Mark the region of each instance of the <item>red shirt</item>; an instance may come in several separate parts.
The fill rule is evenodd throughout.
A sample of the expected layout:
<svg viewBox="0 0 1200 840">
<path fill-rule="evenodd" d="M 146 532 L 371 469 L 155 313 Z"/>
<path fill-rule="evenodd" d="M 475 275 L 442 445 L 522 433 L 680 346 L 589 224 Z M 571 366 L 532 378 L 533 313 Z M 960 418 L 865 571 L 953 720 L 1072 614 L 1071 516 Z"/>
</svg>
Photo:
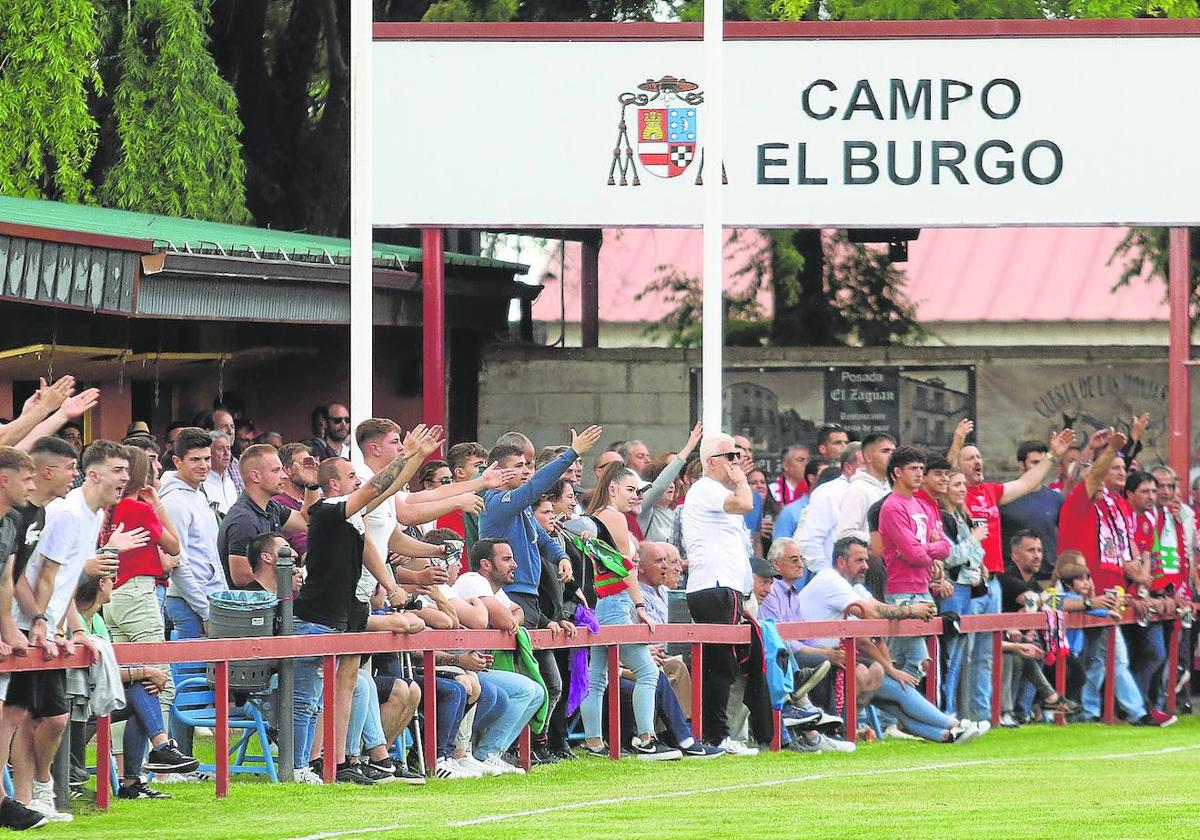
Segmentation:
<svg viewBox="0 0 1200 840">
<path fill-rule="evenodd" d="M 1127 584 L 1122 563 L 1130 558 L 1129 541 L 1133 524 L 1115 498 L 1105 492 L 1101 501 L 1095 501 L 1087 496 L 1085 483 L 1081 482 L 1067 495 L 1059 515 L 1059 555 L 1068 550 L 1076 550 L 1083 554 L 1097 592 Z"/>
<path fill-rule="evenodd" d="M 118 560 L 118 570 L 113 588 L 118 588 L 133 577 L 142 576 L 161 577 L 163 573 L 158 544 L 163 532 L 162 524 L 149 503 L 131 497 L 120 500 L 113 510 L 109 524 L 102 532 L 99 544 L 104 545 L 118 525 L 123 525 L 126 532 L 145 527 L 151 541 L 144 546 L 120 553 Z"/>
<path fill-rule="evenodd" d="M 308 535 L 306 529 L 284 537 L 298 558 L 305 558 L 307 551 Z M 272 500 L 291 510 L 300 511 L 304 503 L 285 493 L 280 493 L 272 497 Z"/>
<path fill-rule="evenodd" d="M 967 489 L 965 503 L 973 526 L 985 521 L 988 527 L 988 534 L 982 545 L 985 553 L 984 564 L 989 573 L 1000 574 L 1004 573 L 1000 513 L 998 503 L 1004 492 L 1004 484 L 989 482 L 984 482 Z"/>
</svg>

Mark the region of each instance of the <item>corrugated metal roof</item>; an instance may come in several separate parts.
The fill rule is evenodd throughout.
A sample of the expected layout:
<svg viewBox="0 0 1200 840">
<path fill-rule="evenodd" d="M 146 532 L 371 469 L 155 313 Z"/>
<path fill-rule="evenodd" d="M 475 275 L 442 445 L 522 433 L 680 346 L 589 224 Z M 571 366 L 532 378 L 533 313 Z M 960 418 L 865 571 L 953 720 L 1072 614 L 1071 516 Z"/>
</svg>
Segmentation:
<svg viewBox="0 0 1200 840">
<path fill-rule="evenodd" d="M 234 256 L 312 261 L 346 264 L 350 255 L 350 240 L 308 234 L 138 213 L 121 210 L 40 200 L 0 196 L 0 221 L 60 230 L 152 241 L 158 247 L 183 252 L 220 254 Z M 422 262 L 422 249 L 376 243 L 374 249 L 375 263 L 394 266 Z M 522 264 L 448 252 L 445 256 L 445 264 L 500 269 L 523 275 L 529 268 Z"/>
</svg>

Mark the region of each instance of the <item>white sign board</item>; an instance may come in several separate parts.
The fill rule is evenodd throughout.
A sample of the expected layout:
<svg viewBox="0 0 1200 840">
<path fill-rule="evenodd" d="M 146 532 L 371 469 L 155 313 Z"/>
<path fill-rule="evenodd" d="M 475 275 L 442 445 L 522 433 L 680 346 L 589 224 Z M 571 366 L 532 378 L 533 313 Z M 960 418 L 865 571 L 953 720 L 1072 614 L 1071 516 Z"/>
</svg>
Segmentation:
<svg viewBox="0 0 1200 840">
<path fill-rule="evenodd" d="M 1099 224 L 1200 225 L 1200 157 L 1192 151 L 1200 126 L 1191 87 L 1200 74 L 1200 38 L 1025 38 L 996 39 L 727 41 L 724 46 L 725 225 L 743 227 L 882 227 Z M 702 160 L 706 119 L 701 43 L 692 41 L 544 42 L 376 41 L 374 48 L 374 224 L 381 226 L 563 227 L 692 226 L 701 224 L 702 201 L 697 176 L 718 177 L 714 162 Z"/>
</svg>

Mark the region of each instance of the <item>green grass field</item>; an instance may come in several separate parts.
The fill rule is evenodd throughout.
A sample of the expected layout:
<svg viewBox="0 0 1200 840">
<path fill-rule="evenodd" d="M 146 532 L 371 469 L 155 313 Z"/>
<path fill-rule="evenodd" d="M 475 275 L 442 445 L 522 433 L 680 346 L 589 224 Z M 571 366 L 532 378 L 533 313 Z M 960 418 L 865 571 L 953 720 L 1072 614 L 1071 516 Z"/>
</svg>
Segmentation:
<svg viewBox="0 0 1200 840">
<path fill-rule="evenodd" d="M 215 801 L 212 783 L 162 786 L 176 797 L 173 801 L 116 802 L 107 815 L 79 805 L 74 823 L 50 826 L 35 835 L 46 838 L 357 838 L 543 838 L 738 837 L 761 838 L 923 837 L 1022 838 L 1068 837 L 1105 838 L 1193 837 L 1200 833 L 1200 719 L 1190 717 L 1165 730 L 1100 725 L 1028 726 L 1016 731 L 996 731 L 980 741 L 960 746 L 894 741 L 866 744 L 854 755 L 787 753 L 689 763 L 649 764 L 627 759 L 616 765 L 591 757 L 536 770 L 530 776 L 429 783 L 425 788 L 276 785 L 236 779 L 226 802 Z"/>
</svg>

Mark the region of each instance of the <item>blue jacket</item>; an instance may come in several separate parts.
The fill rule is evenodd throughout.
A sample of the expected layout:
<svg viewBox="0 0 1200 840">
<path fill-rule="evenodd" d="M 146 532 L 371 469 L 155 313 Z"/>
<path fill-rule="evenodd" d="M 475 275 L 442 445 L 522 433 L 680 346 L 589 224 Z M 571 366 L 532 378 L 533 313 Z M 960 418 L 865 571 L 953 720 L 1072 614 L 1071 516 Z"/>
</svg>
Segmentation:
<svg viewBox="0 0 1200 840">
<path fill-rule="evenodd" d="M 795 688 L 794 673 L 795 661 L 787 644 L 778 633 L 773 619 L 759 619 L 759 625 L 762 636 L 766 666 L 766 678 L 772 707 L 779 710 Z"/>
<path fill-rule="evenodd" d="M 566 556 L 563 547 L 544 531 L 533 516 L 531 505 L 553 485 L 579 456 L 569 447 L 563 454 L 534 473 L 526 484 L 517 489 L 507 490 L 501 488 L 489 490 L 484 494 L 485 506 L 479 520 L 479 538 L 506 538 L 510 543 L 517 566 L 513 583 L 505 587 L 506 592 L 536 595 L 541 575 L 541 559 L 543 555 L 556 562 Z"/>
</svg>

